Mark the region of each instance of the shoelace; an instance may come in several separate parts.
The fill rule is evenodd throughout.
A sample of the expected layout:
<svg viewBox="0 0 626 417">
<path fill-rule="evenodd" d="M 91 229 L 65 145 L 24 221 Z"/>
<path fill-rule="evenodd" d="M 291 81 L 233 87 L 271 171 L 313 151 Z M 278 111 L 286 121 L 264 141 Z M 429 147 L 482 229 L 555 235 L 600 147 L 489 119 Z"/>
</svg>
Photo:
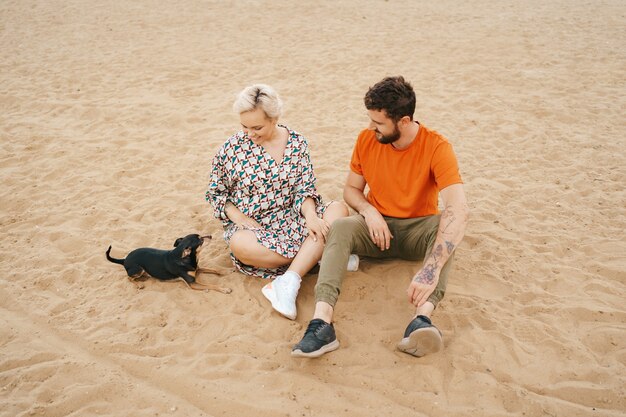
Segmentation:
<svg viewBox="0 0 626 417">
<path fill-rule="evenodd" d="M 312 321 L 308 324 L 306 331 L 305 332 L 305 336 L 311 333 L 316 334 L 321 329 L 328 325 L 324 322 Z"/>
</svg>

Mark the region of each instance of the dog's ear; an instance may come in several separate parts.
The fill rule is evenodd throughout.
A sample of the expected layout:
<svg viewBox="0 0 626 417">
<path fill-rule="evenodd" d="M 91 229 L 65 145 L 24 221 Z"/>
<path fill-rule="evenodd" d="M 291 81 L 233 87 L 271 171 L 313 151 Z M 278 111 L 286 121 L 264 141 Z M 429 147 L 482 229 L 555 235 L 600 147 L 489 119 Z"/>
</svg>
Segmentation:
<svg viewBox="0 0 626 417">
<path fill-rule="evenodd" d="M 184 238 L 177 238 L 179 239 L 175 239 L 177 240 L 175 241 L 173 246 L 176 247 L 178 246 L 183 239 Z"/>
<path fill-rule="evenodd" d="M 181 258 L 184 258 L 190 255 L 192 251 L 193 250 L 189 247 L 187 247 L 182 251 L 182 255 Z"/>
</svg>

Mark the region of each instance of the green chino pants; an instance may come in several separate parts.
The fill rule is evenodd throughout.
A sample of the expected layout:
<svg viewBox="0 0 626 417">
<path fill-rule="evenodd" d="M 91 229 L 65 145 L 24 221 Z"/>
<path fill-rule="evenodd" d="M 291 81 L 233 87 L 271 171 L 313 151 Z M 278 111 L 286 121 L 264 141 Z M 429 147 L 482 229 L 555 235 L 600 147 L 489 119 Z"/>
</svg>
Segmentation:
<svg viewBox="0 0 626 417">
<path fill-rule="evenodd" d="M 439 224 L 440 215 L 403 219 L 388 217 L 384 218 L 393 237 L 388 250 L 382 251 L 374 243 L 371 238 L 364 218 L 360 215 L 354 215 L 348 217 L 337 219 L 331 227 L 324 250 L 315 291 L 316 302 L 323 301 L 334 307 L 337 301 L 345 275 L 349 256 L 354 253 L 360 256 L 382 259 L 393 258 L 398 258 L 406 260 L 423 261 L 431 251 L 437 235 Z M 454 251 L 441 270 L 438 283 L 435 289 L 428 299 L 436 307 L 438 303 L 444 296 L 448 275 L 454 257 Z"/>
</svg>

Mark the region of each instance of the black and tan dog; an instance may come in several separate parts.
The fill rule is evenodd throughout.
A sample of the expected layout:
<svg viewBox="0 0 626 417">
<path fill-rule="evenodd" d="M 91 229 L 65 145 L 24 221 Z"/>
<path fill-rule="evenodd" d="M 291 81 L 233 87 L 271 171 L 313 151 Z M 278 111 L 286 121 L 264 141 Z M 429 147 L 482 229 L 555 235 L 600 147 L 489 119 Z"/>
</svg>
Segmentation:
<svg viewBox="0 0 626 417">
<path fill-rule="evenodd" d="M 206 240 L 212 239 L 210 235 L 201 237 L 197 234 L 190 234 L 175 241 L 173 250 L 162 250 L 150 248 L 141 248 L 131 251 L 125 259 L 117 259 L 110 256 L 111 245 L 106 252 L 106 257 L 111 262 L 124 265 L 129 278 L 139 288 L 143 288 L 143 284 L 137 284 L 136 280 L 145 273 L 154 278 L 161 280 L 168 280 L 183 279 L 188 286 L 195 290 L 215 290 L 226 294 L 231 293 L 232 289 L 210 284 L 199 284 L 194 277 L 199 273 L 209 273 L 221 275 L 220 271 L 212 269 L 204 269 L 198 268 L 197 256 Z"/>
</svg>

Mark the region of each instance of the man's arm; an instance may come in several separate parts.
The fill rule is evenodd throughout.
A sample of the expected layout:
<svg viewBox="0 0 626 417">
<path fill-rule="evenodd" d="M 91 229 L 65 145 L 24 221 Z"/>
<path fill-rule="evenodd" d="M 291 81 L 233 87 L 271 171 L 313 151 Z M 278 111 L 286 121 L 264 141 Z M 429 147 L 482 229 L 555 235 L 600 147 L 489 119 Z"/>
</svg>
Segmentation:
<svg viewBox="0 0 626 417">
<path fill-rule="evenodd" d="M 343 197 L 346 203 L 356 211 L 363 216 L 369 229 L 370 237 L 375 244 L 383 251 L 389 248 L 392 236 L 385 220 L 375 207 L 368 202 L 364 194 L 366 182 L 363 176 L 350 171 L 348 175 L 344 189 Z"/>
<path fill-rule="evenodd" d="M 357 174 L 352 171 L 349 171 L 344 188 L 343 197 L 346 203 L 352 208 L 359 213 L 368 206 L 370 206 L 365 197 L 364 192 L 366 182 L 363 176 Z"/>
<path fill-rule="evenodd" d="M 407 291 L 409 302 L 420 308 L 436 288 L 441 270 L 450 256 L 463 239 L 469 216 L 469 209 L 462 184 L 455 184 L 442 189 L 440 193 L 444 207 L 440 220 L 437 236 L 431 252 L 424 261 L 422 268 L 413 278 Z"/>
</svg>

